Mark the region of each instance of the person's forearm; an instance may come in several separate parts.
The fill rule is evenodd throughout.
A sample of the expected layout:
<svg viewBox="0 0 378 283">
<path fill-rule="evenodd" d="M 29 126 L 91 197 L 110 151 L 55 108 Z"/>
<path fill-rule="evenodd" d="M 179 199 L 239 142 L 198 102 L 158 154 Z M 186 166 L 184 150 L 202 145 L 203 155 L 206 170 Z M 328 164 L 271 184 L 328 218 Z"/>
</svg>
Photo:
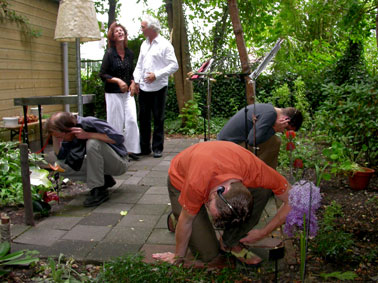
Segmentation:
<svg viewBox="0 0 378 283">
<path fill-rule="evenodd" d="M 178 221 L 175 233 L 176 233 L 176 249 L 175 253 L 176 257 L 185 257 L 190 238 L 192 231 L 192 226 L 195 215 L 192 215 L 188 213 L 183 209 L 182 208 Z"/>
<path fill-rule="evenodd" d="M 286 217 L 290 211 L 292 209 L 291 208 L 288 203 L 284 203 L 280 208 L 277 213 L 269 223 L 263 228 L 261 230 L 265 236 L 269 235 L 270 233 L 280 226 L 285 223 Z"/>
<path fill-rule="evenodd" d="M 114 144 L 116 143 L 113 139 L 109 138 L 106 134 L 90 132 L 86 132 L 88 133 L 88 139 L 95 139 L 105 142 L 105 143 Z"/>
<path fill-rule="evenodd" d="M 191 224 L 189 225 L 181 223 L 178 222 L 178 224 L 176 228 L 176 248 L 175 253 L 177 257 L 185 257 L 187 250 L 191 233 L 192 233 L 192 228 Z"/>
</svg>

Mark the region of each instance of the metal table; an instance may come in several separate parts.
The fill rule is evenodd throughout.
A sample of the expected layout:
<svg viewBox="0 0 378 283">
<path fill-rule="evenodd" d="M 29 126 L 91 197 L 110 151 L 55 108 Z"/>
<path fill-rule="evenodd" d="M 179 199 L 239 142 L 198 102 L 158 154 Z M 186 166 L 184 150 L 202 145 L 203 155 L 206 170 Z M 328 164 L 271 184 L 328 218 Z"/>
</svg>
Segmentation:
<svg viewBox="0 0 378 283">
<path fill-rule="evenodd" d="M 70 104 L 77 104 L 78 100 L 78 95 L 62 95 L 58 96 L 37 96 L 21 98 L 14 98 L 14 106 L 23 106 L 24 121 L 27 121 L 27 107 L 31 105 L 38 105 L 38 113 L 40 133 L 41 150 L 43 147 L 42 124 L 41 105 L 47 105 Z M 84 94 L 82 96 L 83 100 L 83 104 L 94 103 L 95 94 Z M 26 122 L 24 125 L 24 132 L 23 141 L 29 145 L 28 132 L 28 127 Z"/>
</svg>

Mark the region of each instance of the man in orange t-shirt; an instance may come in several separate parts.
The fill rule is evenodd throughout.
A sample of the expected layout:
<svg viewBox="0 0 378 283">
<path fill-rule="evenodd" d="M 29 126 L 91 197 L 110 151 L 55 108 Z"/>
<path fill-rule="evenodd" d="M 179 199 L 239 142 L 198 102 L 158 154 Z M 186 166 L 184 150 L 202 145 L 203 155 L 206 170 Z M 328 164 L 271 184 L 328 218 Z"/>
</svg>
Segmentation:
<svg viewBox="0 0 378 283">
<path fill-rule="evenodd" d="M 214 259 L 219 255 L 220 245 L 208 215 L 209 213 L 216 226 L 223 227 L 224 231 L 222 238 L 222 248 L 230 250 L 242 243 L 253 243 L 269 235 L 274 229 L 283 224 L 290 209 L 288 202 L 288 193 L 290 186 L 284 177 L 247 150 L 234 143 L 225 141 L 212 141 L 193 145 L 181 152 L 172 160 L 168 174 L 168 189 L 173 213 L 178 221 L 176 228 L 176 253 L 161 253 L 152 255 L 156 259 L 174 263 L 185 258 L 188 245 L 194 254 L 199 256 L 202 261 L 208 262 Z M 256 188 L 271 189 L 277 197 L 283 201 L 283 205 L 271 221 L 263 229 L 252 229 L 258 222 L 265 203 L 260 206 L 258 197 L 254 196 L 254 205 L 250 194 Z M 262 260 L 254 259 L 250 263 L 256 263 Z"/>
</svg>

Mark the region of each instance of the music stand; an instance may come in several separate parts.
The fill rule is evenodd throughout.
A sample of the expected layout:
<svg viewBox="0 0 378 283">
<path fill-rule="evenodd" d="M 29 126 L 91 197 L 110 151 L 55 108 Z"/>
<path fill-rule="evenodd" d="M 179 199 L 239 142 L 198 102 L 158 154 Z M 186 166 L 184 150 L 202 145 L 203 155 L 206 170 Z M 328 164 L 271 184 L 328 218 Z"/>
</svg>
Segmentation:
<svg viewBox="0 0 378 283">
<path fill-rule="evenodd" d="M 208 136 L 210 141 L 210 115 L 211 95 L 211 91 L 210 78 L 211 72 L 210 74 L 212 64 L 215 60 L 211 58 L 202 64 L 198 71 L 193 75 L 190 78 L 190 80 L 200 80 L 203 82 L 206 77 L 207 82 L 207 86 L 206 107 L 206 113 L 204 113 L 204 141 L 207 141 L 206 116 L 207 117 L 208 127 Z"/>
<path fill-rule="evenodd" d="M 248 83 L 253 84 L 253 118 L 252 117 L 253 125 L 254 137 L 253 146 L 253 150 L 255 155 L 257 154 L 256 135 L 256 123 L 257 119 L 255 115 L 256 113 L 256 80 L 261 73 L 266 67 L 281 47 L 281 45 L 283 41 L 283 39 L 278 39 L 275 45 L 256 69 L 256 70 L 252 72 L 249 76 L 251 79 Z M 248 136 L 247 115 L 247 105 L 246 103 L 245 110 L 245 145 L 247 149 L 248 147 Z"/>
</svg>

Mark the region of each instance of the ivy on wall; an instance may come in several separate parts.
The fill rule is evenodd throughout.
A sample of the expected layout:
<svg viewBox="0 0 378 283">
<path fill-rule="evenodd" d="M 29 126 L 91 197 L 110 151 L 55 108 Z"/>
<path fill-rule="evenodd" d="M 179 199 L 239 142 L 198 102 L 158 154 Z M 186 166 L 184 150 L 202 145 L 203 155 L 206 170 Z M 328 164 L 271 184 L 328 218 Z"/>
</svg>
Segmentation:
<svg viewBox="0 0 378 283">
<path fill-rule="evenodd" d="M 21 32 L 27 37 L 34 38 L 32 37 L 37 38 L 41 36 L 42 32 L 41 30 L 35 29 L 32 28 L 30 23 L 28 19 L 24 16 L 18 14 L 13 10 L 9 8 L 9 4 L 7 0 L 0 0 L 0 22 L 8 21 L 11 22 L 15 23 L 21 28 Z"/>
</svg>

